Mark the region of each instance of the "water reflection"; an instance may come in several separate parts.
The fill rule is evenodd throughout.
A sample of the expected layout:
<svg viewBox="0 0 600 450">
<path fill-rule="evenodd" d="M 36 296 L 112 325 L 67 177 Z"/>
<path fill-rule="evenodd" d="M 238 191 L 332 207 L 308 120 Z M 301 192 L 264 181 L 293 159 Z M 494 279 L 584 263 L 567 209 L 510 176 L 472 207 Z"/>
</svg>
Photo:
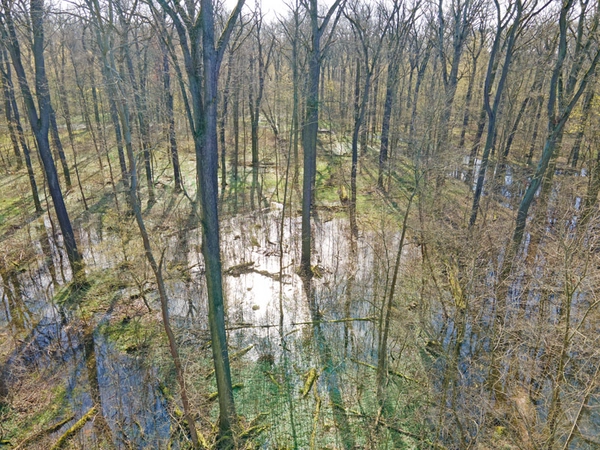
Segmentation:
<svg viewBox="0 0 600 450">
<path fill-rule="evenodd" d="M 353 245 L 347 220 L 323 213 L 315 222 L 314 277 L 307 286 L 295 272 L 299 253 L 300 220 L 287 217 L 280 237 L 281 209 L 274 207 L 257 213 L 223 218 L 222 249 L 229 335 L 232 353 L 249 348 L 234 369 L 234 383 L 245 383 L 236 391 L 240 412 L 250 419 L 272 406 L 263 442 L 267 449 L 293 440 L 298 448 L 308 448 L 312 438 L 316 448 L 369 446 L 368 428 L 374 423 L 372 394 L 377 356 L 377 318 L 389 274 L 390 256 L 399 236 L 395 231 L 365 231 Z M 562 274 L 547 274 L 543 259 L 531 276 L 517 276 L 508 290 L 507 310 L 499 311 L 494 290 L 497 262 L 480 262 L 486 274 L 467 296 L 464 307 L 453 303 L 444 285 L 426 305 L 411 284 L 411 268 L 421 265 L 423 247 L 408 244 L 403 255 L 402 281 L 406 286 L 394 307 L 398 327 L 390 345 L 390 359 L 398 365 L 409 360 L 424 377 L 417 382 L 431 386 L 432 405 L 420 404 L 425 430 L 452 449 L 475 443 L 481 426 L 506 426 L 507 406 L 500 405 L 489 385 L 491 355 L 501 351 L 498 375 L 509 405 L 532 405 L 536 419 L 528 427 L 539 433 L 547 419 L 556 370 L 556 343 L 551 339 L 566 310 L 558 283 L 547 289 L 548 280 L 561 279 Z M 64 403 L 79 419 L 96 404 L 101 412 L 82 431 L 81 444 L 102 443 L 119 448 L 165 448 L 173 434 L 169 401 L 161 391 L 163 373 L 142 347 L 127 353 L 113 342 L 103 326 L 111 321 L 130 319 L 102 311 L 103 317 L 90 317 L 87 325 L 65 306 L 52 304 L 55 292 L 69 274 L 50 220 L 35 226 L 39 238 L 32 243 L 39 257 L 20 270 L 1 269 L 1 298 L 0 325 L 16 343 L 0 374 L 0 402 L 32 368 L 65 374 L 67 388 Z M 167 283 L 171 314 L 180 331 L 182 346 L 200 360 L 200 349 L 208 345 L 206 291 L 198 230 L 188 228 L 165 239 L 166 261 L 171 261 Z M 580 413 L 571 407 L 564 412 L 566 422 L 576 420 L 585 437 L 600 429 L 596 343 L 597 317 L 589 317 L 567 350 L 562 396 L 578 400 L 569 404 L 583 405 Z M 135 260 L 118 231 L 105 226 L 102 219 L 94 216 L 77 230 L 89 270 L 114 269 Z M 141 278 L 135 289 L 115 289 L 115 299 L 144 297 L 151 310 L 144 313 L 155 314 L 156 300 L 152 283 Z M 582 323 L 582 317 L 593 305 L 591 285 L 572 297 L 571 305 L 573 326 Z M 400 377 L 390 385 L 400 405 L 419 384 Z M 504 198 L 513 198 L 516 186 L 510 166 L 504 175 Z M 308 396 L 299 395 L 311 369 L 320 375 Z M 510 345 L 498 347 L 498 333 L 503 333 Z M 569 442 L 573 448 L 584 445 L 578 435 Z M 319 404 L 321 419 L 313 422 Z M 405 412 L 398 405 L 397 422 Z M 284 241 L 282 256 L 277 242 Z M 211 406 L 205 406 L 209 422 Z M 58 437 L 73 421 L 52 437 Z M 502 328 L 496 321 L 502 315 Z"/>
</svg>

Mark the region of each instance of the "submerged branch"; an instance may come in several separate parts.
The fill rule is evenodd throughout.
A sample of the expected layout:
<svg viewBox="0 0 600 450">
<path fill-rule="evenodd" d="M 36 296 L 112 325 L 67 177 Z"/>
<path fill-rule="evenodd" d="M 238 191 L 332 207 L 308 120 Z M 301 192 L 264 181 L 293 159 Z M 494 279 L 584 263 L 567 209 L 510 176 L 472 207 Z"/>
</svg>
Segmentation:
<svg viewBox="0 0 600 450">
<path fill-rule="evenodd" d="M 365 317 L 363 318 L 348 318 L 325 320 L 319 320 L 299 322 L 291 322 L 291 326 L 308 325 L 328 324 L 333 323 L 345 323 L 357 321 L 372 321 L 376 320 L 376 317 Z M 248 323 L 240 323 L 226 328 L 227 331 L 233 331 L 243 329 L 264 328 L 279 327 L 279 324 L 266 324 L 256 325 Z"/>
</svg>

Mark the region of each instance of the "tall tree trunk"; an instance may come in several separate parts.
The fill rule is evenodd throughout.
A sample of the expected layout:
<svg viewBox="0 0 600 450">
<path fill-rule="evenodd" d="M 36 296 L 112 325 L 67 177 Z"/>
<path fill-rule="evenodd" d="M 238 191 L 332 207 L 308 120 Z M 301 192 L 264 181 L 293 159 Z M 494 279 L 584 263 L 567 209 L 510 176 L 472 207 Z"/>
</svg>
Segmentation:
<svg viewBox="0 0 600 450">
<path fill-rule="evenodd" d="M 240 89 L 239 84 L 236 83 L 236 86 L 233 95 L 232 116 L 232 129 L 234 141 L 234 148 L 232 160 L 232 177 L 237 190 L 237 184 L 239 180 L 238 170 L 239 160 L 239 136 L 240 138 L 239 129 L 239 110 L 240 98 L 239 100 Z"/>
<path fill-rule="evenodd" d="M 395 293 L 398 281 L 398 277 L 401 260 L 406 234 L 409 214 L 417 189 L 415 188 L 411 194 L 405 211 L 402 226 L 400 239 L 398 246 L 389 293 L 381 308 L 379 323 L 378 352 L 377 381 L 377 398 L 381 408 L 385 402 L 385 386 L 388 374 L 388 344 L 391 321 L 391 317 L 394 301 Z"/>
<path fill-rule="evenodd" d="M 368 121 L 370 128 L 369 145 L 373 145 L 376 132 L 378 117 L 378 108 L 379 86 L 379 81 L 381 77 L 377 76 L 373 85 L 373 92 L 370 96 L 369 121 Z"/>
<path fill-rule="evenodd" d="M 532 166 L 533 156 L 538 139 L 539 125 L 540 125 L 543 106 L 544 97 L 540 91 L 534 101 L 534 107 L 533 111 L 534 119 L 532 135 L 530 139 L 531 143 L 526 158 L 526 163 L 528 166 Z"/>
<path fill-rule="evenodd" d="M 72 187 L 72 183 L 70 175 L 70 172 L 60 137 L 59 135 L 55 112 L 50 103 L 49 105 L 50 113 L 50 133 L 54 147 L 61 163 L 65 180 L 65 184 L 68 191 Z"/>
<path fill-rule="evenodd" d="M 388 74 L 386 84 L 386 91 L 382 121 L 381 134 L 381 140 L 379 157 L 378 188 L 383 190 L 383 177 L 386 164 L 388 160 L 389 137 L 391 117 L 397 90 L 401 55 L 390 55 L 390 60 L 388 64 Z"/>
<path fill-rule="evenodd" d="M 413 93 L 411 117 L 409 124 L 409 136 L 408 140 L 409 146 L 409 152 L 413 154 L 417 153 L 417 148 L 420 144 L 417 143 L 416 136 L 416 131 L 418 108 L 418 103 L 421 85 L 424 78 L 425 72 L 430 58 L 431 52 L 430 46 L 424 50 L 421 61 L 417 61 L 417 79 L 416 79 Z"/>
<path fill-rule="evenodd" d="M 169 55 L 165 44 L 161 39 L 162 63 L 163 84 L 165 100 L 165 111 L 167 126 L 168 127 L 167 131 L 171 161 L 173 169 L 174 185 L 175 192 L 180 192 L 182 189 L 182 183 L 180 166 L 175 129 L 174 106 L 173 95 L 171 89 Z"/>
<path fill-rule="evenodd" d="M 598 195 L 600 191 L 600 148 L 596 154 L 594 164 L 590 171 L 587 191 L 583 200 L 583 204 L 581 210 L 579 222 L 577 224 L 578 231 L 581 233 L 585 232 L 585 229 L 590 220 L 596 212 L 596 206 L 598 202 Z"/>
<path fill-rule="evenodd" d="M 30 7 L 30 13 L 33 32 L 33 51 L 36 82 L 36 89 L 38 104 L 37 109 L 27 80 L 24 67 L 21 60 L 21 52 L 8 0 L 2 0 L 4 15 L 0 22 L 2 37 L 9 50 L 27 110 L 30 124 L 35 136 L 39 152 L 44 168 L 49 189 L 61 230 L 69 262 L 76 282 L 83 282 L 85 277 L 83 260 L 77 248 L 75 237 L 59 183 L 56 169 L 50 148 L 48 137 L 51 115 L 50 94 L 48 90 L 48 83 L 45 70 L 43 20 L 44 13 L 43 0 L 31 0 Z"/>
<path fill-rule="evenodd" d="M 15 129 L 15 137 L 19 141 L 15 144 L 21 146 L 23 152 L 36 213 L 40 214 L 43 210 L 41 206 L 37 185 L 31 159 L 29 147 L 25 139 L 24 131 L 21 124 L 18 108 L 14 94 L 14 89 L 10 67 L 6 50 L 2 48 L 1 52 L 3 60 L 1 74 L 2 85 L 6 102 L 7 121 L 13 125 Z M 4 67 L 4 61 L 6 64 Z"/>
<path fill-rule="evenodd" d="M 317 0 L 309 0 L 306 6 L 311 28 L 311 45 L 308 57 L 309 66 L 305 110 L 305 118 L 302 130 L 303 164 L 302 215 L 301 248 L 301 273 L 307 279 L 312 278 L 311 259 L 311 248 L 312 244 L 311 233 L 311 222 L 310 218 L 312 211 L 316 166 L 316 153 L 319 107 L 319 91 L 321 50 L 320 46 L 321 32 L 318 22 L 318 9 Z"/>
<path fill-rule="evenodd" d="M 227 185 L 227 175 L 226 152 L 226 126 L 229 103 L 230 89 L 233 67 L 233 59 L 234 53 L 232 49 L 229 50 L 227 73 L 222 98 L 222 108 L 219 123 L 219 137 L 221 160 L 220 159 L 221 173 L 221 190 L 223 194 Z"/>
<path fill-rule="evenodd" d="M 478 3 L 467 0 L 453 2 L 452 9 L 452 27 L 451 31 L 452 41 L 452 59 L 449 61 L 450 67 L 449 73 L 447 69 L 448 62 L 446 58 L 445 46 L 447 38 L 445 35 L 446 27 L 446 20 L 444 16 L 446 12 L 443 6 L 444 0 L 439 0 L 438 5 L 438 55 L 440 59 L 442 78 L 444 89 L 444 104 L 440 121 L 440 130 L 436 147 L 437 152 L 448 145 L 451 115 L 458 84 L 458 79 L 460 64 L 466 41 L 469 34 L 472 23 Z"/>
<path fill-rule="evenodd" d="M 468 168 L 465 181 L 468 186 L 471 186 L 473 180 L 477 177 L 475 161 L 478 155 L 482 137 L 485 129 L 487 114 L 485 103 L 482 106 L 478 120 L 476 133 L 473 142 L 469 156 Z M 492 94 L 490 92 L 485 90 L 487 86 L 491 87 L 494 83 L 497 72 L 499 58 L 495 58 L 491 74 L 490 83 L 485 82 L 483 90 L 483 98 Z M 487 73 L 486 75 L 486 82 L 487 80 Z"/>
<path fill-rule="evenodd" d="M 459 148 L 461 149 L 464 147 L 466 132 L 470 121 L 471 105 L 473 95 L 473 91 L 477 74 L 477 65 L 479 57 L 481 53 L 481 48 L 483 48 L 482 44 L 478 52 L 474 54 L 472 62 L 471 72 L 470 72 L 466 96 L 465 99 L 465 103 L 462 126 L 459 143 Z"/>
<path fill-rule="evenodd" d="M 530 101 L 530 97 L 526 97 L 522 102 L 512 127 L 508 136 L 506 144 L 502 153 L 502 164 L 504 164 L 510 153 L 510 152 L 514 138 L 518 130 L 521 120 Z"/>
<path fill-rule="evenodd" d="M 258 208 L 262 200 L 261 188 L 258 180 L 259 164 L 259 128 L 260 110 L 264 92 L 265 73 L 269 66 L 271 53 L 273 46 L 273 40 L 265 56 L 262 41 L 262 17 L 259 13 L 255 27 L 256 33 L 257 54 L 250 57 L 250 71 L 253 79 L 256 79 L 256 85 L 252 86 L 253 82 L 249 87 L 249 109 L 250 115 L 251 137 L 252 173 L 252 183 L 251 208 L 254 209 L 255 205 L 255 194 Z"/>
<path fill-rule="evenodd" d="M 222 446 L 234 446 L 232 429 L 236 426 L 237 420 L 233 396 L 225 324 L 225 314 L 220 247 L 218 207 L 218 166 L 217 123 L 218 77 L 223 54 L 231 33 L 231 28 L 240 13 L 244 0 L 239 0 L 221 37 L 216 42 L 215 38 L 213 5 L 212 0 L 201 0 L 202 50 L 204 85 L 204 107 L 201 128 L 201 139 L 196 139 L 197 155 L 201 157 L 197 160 L 197 172 L 201 203 L 202 247 L 206 270 L 206 278 L 209 302 L 209 323 L 212 341 L 212 346 L 220 408 L 219 423 L 219 438 Z"/>
<path fill-rule="evenodd" d="M 491 83 L 494 78 L 494 63 L 498 53 L 503 30 L 509 23 L 502 24 L 500 8 L 497 3 L 498 26 L 490 56 L 486 78 L 486 84 L 484 88 L 484 103 L 488 118 L 488 127 L 487 136 L 476 185 L 470 219 L 468 227 L 472 227 L 476 222 L 478 213 L 480 200 L 482 193 L 490 152 L 493 148 L 496 131 L 496 121 L 509 68 L 512 61 L 513 53 L 517 32 L 520 26 L 523 9 L 521 1 L 517 0 L 516 7 L 516 14 L 509 31 L 506 41 L 505 57 L 504 59 L 500 78 L 497 85 L 494 100 L 492 104 L 490 104 Z"/>
<path fill-rule="evenodd" d="M 341 0 L 336 0 L 330 8 L 319 26 L 319 15 L 318 0 L 309 0 L 305 5 L 310 22 L 311 43 L 308 55 L 308 73 L 307 90 L 305 104 L 305 119 L 302 131 L 302 143 L 304 154 L 303 165 L 304 169 L 303 176 L 303 181 L 301 247 L 301 266 L 300 270 L 303 277 L 308 280 L 312 277 L 311 262 L 311 222 L 310 218 L 314 199 L 314 190 L 316 170 L 316 153 L 319 111 L 319 88 L 321 61 L 321 38 L 333 14 L 339 7 Z M 339 10 L 336 21 L 339 15 Z"/>
<path fill-rule="evenodd" d="M 354 124 L 352 136 L 351 151 L 352 156 L 351 171 L 351 194 L 349 204 L 349 215 L 351 235 L 356 239 L 358 236 L 358 227 L 356 217 L 357 183 L 358 151 L 359 138 L 364 114 L 364 104 L 366 107 L 366 100 L 368 95 L 368 91 L 363 93 L 362 102 L 360 94 L 361 66 L 359 57 L 356 60 L 354 97 Z M 370 83 L 370 75 L 367 71 L 366 79 L 366 83 Z"/>
<path fill-rule="evenodd" d="M 189 429 L 192 442 L 194 448 L 199 448 L 199 441 L 194 418 L 191 413 L 183 365 L 180 356 L 176 339 L 170 323 L 169 306 L 169 302 L 163 277 L 161 263 L 157 262 L 154 256 L 149 237 L 142 214 L 139 199 L 137 195 L 137 179 L 135 159 L 131 145 L 127 145 L 127 152 L 130 169 L 129 195 L 133 213 L 141 235 L 146 258 L 151 268 L 157 283 L 159 294 L 163 324 L 168 340 L 170 353 L 174 363 L 177 380 L 180 388 L 180 393 L 183 406 L 185 419 Z M 131 134 L 128 130 L 129 119 L 125 119 L 124 126 L 127 135 Z"/>
<path fill-rule="evenodd" d="M 248 94 L 248 99 L 250 119 L 251 139 L 251 155 L 252 177 L 250 201 L 251 209 L 255 210 L 256 206 L 255 201 L 255 196 L 258 184 L 259 157 L 258 146 L 258 129 L 259 111 L 254 105 L 259 102 L 255 97 L 256 94 L 253 87 L 249 85 Z M 250 74 L 255 72 L 255 56 L 251 54 L 249 68 Z M 259 203 L 260 205 L 260 199 L 258 199 Z"/>
<path fill-rule="evenodd" d="M 7 123 L 9 134 L 13 148 L 14 153 L 17 160 L 17 170 L 22 169 L 23 160 L 14 124 L 9 86 L 8 81 L 10 70 L 7 59 L 6 51 L 3 47 L 0 51 L 0 73 L 4 99 L 4 111 Z M 6 61 L 6 67 L 5 64 L 5 59 Z"/>
</svg>

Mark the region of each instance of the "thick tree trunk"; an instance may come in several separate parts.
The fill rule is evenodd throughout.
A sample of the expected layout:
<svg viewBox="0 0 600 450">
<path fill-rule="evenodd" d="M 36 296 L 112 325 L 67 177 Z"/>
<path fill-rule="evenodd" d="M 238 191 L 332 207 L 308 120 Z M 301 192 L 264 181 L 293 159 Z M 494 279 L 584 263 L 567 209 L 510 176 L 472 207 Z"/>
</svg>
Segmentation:
<svg viewBox="0 0 600 450">
<path fill-rule="evenodd" d="M 316 169 L 316 153 L 319 107 L 319 92 L 320 70 L 321 51 L 320 47 L 321 31 L 318 23 L 317 0 L 310 0 L 308 8 L 311 30 L 311 47 L 308 58 L 309 62 L 304 124 L 302 131 L 302 140 L 304 156 L 303 170 L 301 253 L 301 273 L 306 279 L 310 279 L 312 275 L 311 264 L 311 222 L 310 217 L 312 210 Z"/>
<path fill-rule="evenodd" d="M 4 16 L 5 25 L 2 29 L 3 38 L 8 47 L 28 113 L 30 125 L 34 133 L 46 175 L 47 182 L 61 230 L 65 247 L 75 282 L 83 282 L 85 274 L 82 258 L 77 248 L 75 237 L 59 183 L 58 176 L 50 148 L 48 137 L 51 115 L 51 107 L 43 53 L 44 49 L 43 18 L 44 13 L 43 0 L 31 0 L 30 9 L 33 33 L 33 51 L 36 80 L 36 90 L 38 102 L 38 109 L 36 107 L 33 96 L 29 87 L 21 57 L 20 47 L 12 19 L 10 8 L 7 1 L 3 0 Z"/>
<path fill-rule="evenodd" d="M 218 208 L 218 149 L 217 124 L 218 78 L 223 54 L 231 33 L 231 29 L 239 14 L 245 0 L 239 0 L 219 41 L 215 41 L 213 0 L 201 0 L 202 46 L 204 107 L 202 113 L 201 130 L 196 130 L 199 139 L 195 139 L 196 150 L 199 157 L 197 164 L 198 187 L 201 201 L 202 247 L 205 264 L 208 298 L 209 322 L 220 410 L 219 419 L 219 447 L 230 447 L 234 445 L 232 430 L 237 427 L 237 419 L 233 396 L 225 323 L 225 311 L 220 248 L 220 238 Z"/>
</svg>

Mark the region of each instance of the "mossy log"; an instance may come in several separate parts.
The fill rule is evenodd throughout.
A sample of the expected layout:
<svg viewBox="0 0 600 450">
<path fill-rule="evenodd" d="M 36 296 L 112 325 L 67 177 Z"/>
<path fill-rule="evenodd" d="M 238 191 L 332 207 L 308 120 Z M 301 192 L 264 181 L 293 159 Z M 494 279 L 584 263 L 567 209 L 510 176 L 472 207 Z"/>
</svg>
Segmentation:
<svg viewBox="0 0 600 450">
<path fill-rule="evenodd" d="M 311 368 L 305 375 L 306 379 L 303 388 L 301 392 L 302 398 L 306 398 L 316 380 L 318 376 L 317 370 L 315 368 Z"/>
<path fill-rule="evenodd" d="M 159 389 L 162 394 L 167 402 L 168 406 L 171 410 L 172 413 L 178 421 L 184 421 L 184 414 L 177 404 L 175 400 L 168 387 L 162 383 L 159 384 Z"/>
<path fill-rule="evenodd" d="M 446 264 L 446 271 L 451 293 L 455 303 L 456 307 L 461 310 L 465 309 L 467 305 L 467 299 L 465 295 L 459 279 L 458 272 L 458 268 L 456 265 L 452 265 Z"/>
<path fill-rule="evenodd" d="M 67 423 L 74 419 L 75 415 L 71 415 L 60 422 L 54 424 L 47 428 L 39 431 L 26 438 L 13 449 L 14 450 L 23 449 L 32 444 L 36 442 L 42 438 L 57 431 L 61 428 Z"/>
<path fill-rule="evenodd" d="M 86 423 L 94 417 L 98 411 L 96 406 L 94 406 L 84 415 L 71 427 L 60 437 L 52 447 L 51 450 L 58 450 L 64 447 L 67 442 L 82 428 L 84 427 Z"/>
</svg>

